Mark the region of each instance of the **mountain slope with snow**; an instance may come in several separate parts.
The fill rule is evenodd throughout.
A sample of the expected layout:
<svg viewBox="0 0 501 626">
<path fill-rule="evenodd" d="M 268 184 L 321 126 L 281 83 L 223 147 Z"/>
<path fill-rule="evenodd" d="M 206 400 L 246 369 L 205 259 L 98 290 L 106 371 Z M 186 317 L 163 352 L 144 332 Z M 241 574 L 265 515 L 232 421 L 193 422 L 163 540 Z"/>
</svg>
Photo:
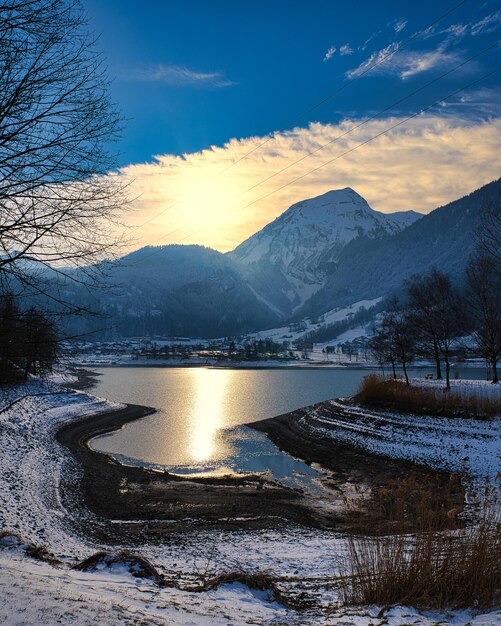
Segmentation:
<svg viewBox="0 0 501 626">
<path fill-rule="evenodd" d="M 436 209 L 396 234 L 382 239 L 372 239 L 365 237 L 354 239 L 345 246 L 340 256 L 335 273 L 331 274 L 322 289 L 317 291 L 301 310 L 296 313 L 300 316 L 317 315 L 334 307 L 344 306 L 363 299 L 369 299 L 398 292 L 406 280 L 415 274 L 423 274 L 435 267 L 446 273 L 459 285 L 463 280 L 466 264 L 475 247 L 475 233 L 481 218 L 483 207 L 494 206 L 501 212 L 501 179 L 498 179 L 461 198 Z"/>
<path fill-rule="evenodd" d="M 474 248 L 475 232 L 484 206 L 492 204 L 501 208 L 501 179 L 484 186 L 471 194 L 422 216 L 412 211 L 387 214 L 373 210 L 363 198 L 350 188 L 333 191 L 293 205 L 276 219 L 230 252 L 225 254 L 197 245 L 173 245 L 143 248 L 110 264 L 107 281 L 108 290 L 92 293 L 72 281 L 54 283 L 54 294 L 83 307 L 108 316 L 106 337 L 149 335 L 203 337 L 220 337 L 278 328 L 365 300 L 383 298 L 402 289 L 404 282 L 414 274 L 421 274 L 437 267 L 459 283 L 463 280 L 465 265 Z M 93 333 L 104 327 L 100 318 L 67 321 L 69 335 Z"/>
<path fill-rule="evenodd" d="M 261 328 L 276 324 L 280 317 L 268 308 L 245 282 L 231 260 L 221 253 L 212 249 L 194 245 L 171 245 L 142 248 L 110 264 L 107 279 L 110 289 L 99 295 L 99 300 L 88 295 L 84 289 L 69 283 L 68 289 L 73 289 L 73 299 L 112 319 L 108 336 L 164 335 L 168 336 L 217 337 L 253 330 L 257 326 Z M 92 318 L 87 320 L 72 320 L 71 334 L 81 334 L 91 332 L 103 327 L 102 320 Z"/>
<path fill-rule="evenodd" d="M 353 239 L 364 236 L 374 239 L 399 232 L 422 216 L 412 211 L 386 214 L 373 210 L 363 197 L 350 188 L 330 191 L 317 197 L 294 204 L 280 216 L 241 244 L 228 255 L 240 265 L 244 274 L 258 294 L 271 305 L 286 315 L 290 314 L 324 285 L 329 275 L 334 272 L 342 250 Z"/>
</svg>

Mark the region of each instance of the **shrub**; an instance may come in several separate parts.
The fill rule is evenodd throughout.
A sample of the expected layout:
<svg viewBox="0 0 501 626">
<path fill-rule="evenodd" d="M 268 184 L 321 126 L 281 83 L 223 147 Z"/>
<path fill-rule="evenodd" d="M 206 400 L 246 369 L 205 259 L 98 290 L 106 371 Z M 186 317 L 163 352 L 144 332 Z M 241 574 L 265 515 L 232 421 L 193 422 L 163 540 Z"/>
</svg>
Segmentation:
<svg viewBox="0 0 501 626">
<path fill-rule="evenodd" d="M 133 576 L 139 578 L 151 578 L 157 581 L 161 580 L 161 576 L 154 566 L 145 558 L 126 550 L 122 550 L 115 553 L 111 553 L 104 551 L 99 551 L 80 562 L 72 566 L 72 569 L 83 571 L 90 571 L 98 569 L 102 567 L 110 568 L 116 565 L 123 565 L 129 572 Z"/>
</svg>

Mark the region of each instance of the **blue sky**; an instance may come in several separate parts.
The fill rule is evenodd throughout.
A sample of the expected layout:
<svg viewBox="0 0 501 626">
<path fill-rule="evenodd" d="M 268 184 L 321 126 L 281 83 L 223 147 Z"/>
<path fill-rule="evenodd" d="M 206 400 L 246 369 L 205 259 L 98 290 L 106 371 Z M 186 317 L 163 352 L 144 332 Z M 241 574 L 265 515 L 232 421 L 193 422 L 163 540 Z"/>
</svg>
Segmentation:
<svg viewBox="0 0 501 626">
<path fill-rule="evenodd" d="M 412 209 L 425 213 L 500 176 L 499 149 L 501 142 L 501 71 L 429 109 L 429 105 L 500 67 L 501 7 L 499 0 L 457 0 L 429 2 L 359 0 L 355 2 L 256 0 L 252 2 L 148 0 L 84 0 L 92 29 L 99 34 L 112 83 L 112 96 L 127 119 L 120 145 L 122 174 L 130 178 L 133 203 L 124 220 L 135 237 L 131 247 L 148 244 L 197 243 L 228 251 L 276 217 L 294 202 L 348 185 L 363 195 L 374 209 L 386 212 Z M 319 107 L 315 104 L 337 91 Z M 490 50 L 468 61 L 490 46 Z"/>
<path fill-rule="evenodd" d="M 220 145 L 234 137 L 241 138 L 291 128 L 292 122 L 312 105 L 348 80 L 346 74 L 389 45 L 406 41 L 413 34 L 459 3 L 453 1 L 421 2 L 361 0 L 354 2 L 256 0 L 252 2 L 148 0 L 87 0 L 85 4 L 94 29 L 99 33 L 113 83 L 113 96 L 128 119 L 121 148 L 123 163 L 144 161 L 156 154 L 193 152 L 214 144 Z M 434 34 L 416 39 L 405 48 L 407 55 L 438 52 L 433 66 L 403 79 L 397 70 L 373 72 L 355 82 L 343 92 L 299 121 L 304 126 L 308 121 L 335 122 L 346 116 L 359 116 L 383 107 L 458 61 L 484 48 L 501 35 L 501 3 L 469 1 L 437 24 Z M 500 57 L 498 48 L 405 104 L 405 109 L 415 109 L 463 84 L 467 73 L 476 69 L 493 67 Z M 472 32 L 472 27 L 490 16 L 492 22 Z M 454 26 L 465 26 L 465 32 L 443 32 Z M 499 74 L 485 85 L 500 84 Z M 327 50 L 337 48 L 325 62 Z"/>
</svg>

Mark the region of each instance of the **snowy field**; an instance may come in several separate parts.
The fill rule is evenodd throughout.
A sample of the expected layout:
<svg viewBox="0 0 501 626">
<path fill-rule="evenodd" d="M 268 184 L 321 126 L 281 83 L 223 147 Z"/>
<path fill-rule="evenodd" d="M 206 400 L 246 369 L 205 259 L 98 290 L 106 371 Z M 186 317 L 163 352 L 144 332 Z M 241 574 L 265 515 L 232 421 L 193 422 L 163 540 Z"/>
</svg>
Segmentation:
<svg viewBox="0 0 501 626">
<path fill-rule="evenodd" d="M 450 615 L 422 614 L 411 609 L 395 607 L 378 617 L 379 607 L 325 611 L 339 601 L 334 575 L 343 562 L 346 548 L 344 538 L 339 534 L 292 526 L 283 530 L 245 531 L 201 531 L 172 536 L 160 543 L 141 546 L 141 552 L 161 573 L 176 581 L 179 588 L 160 588 L 151 580 L 134 578 L 121 566 L 86 573 L 70 569 L 71 565 L 101 549 L 112 548 L 87 541 L 81 530 L 87 524 L 99 524 L 100 520 L 87 511 L 84 518 L 75 519 L 75 507 L 60 498 L 60 484 L 78 480 L 79 470 L 69 453 L 55 441 L 54 435 L 60 424 L 121 406 L 82 393 L 39 382 L 32 382 L 27 386 L 9 390 L 0 397 L 0 530 L 20 535 L 25 543 L 43 545 L 61 561 L 61 565 L 53 566 L 27 556 L 23 547 L 4 539 L 0 548 L 0 623 L 5 625 L 102 624 L 264 625 L 268 624 L 362 626 L 386 624 L 395 626 L 445 624 L 483 626 L 501 624 L 501 612 L 485 615 L 457 612 Z M 370 449 L 405 458 L 419 456 L 430 464 L 455 469 L 469 456 L 468 467 L 476 476 L 499 469 L 500 423 L 434 420 L 412 417 L 405 426 L 395 417 L 384 421 L 377 414 L 360 411 L 356 423 L 329 424 L 329 433 L 336 426 L 336 438 L 354 441 Z M 305 591 L 314 604 L 311 610 L 301 612 L 288 609 L 264 592 L 252 591 L 242 584 L 224 585 L 209 592 L 195 593 L 186 590 L 205 572 L 213 574 L 232 570 L 273 573 L 280 590 L 289 595 Z M 314 428 L 325 429 L 323 418 L 311 409 Z"/>
<path fill-rule="evenodd" d="M 487 475 L 493 481 L 501 470 L 501 419 L 497 418 L 491 421 L 445 418 L 383 412 L 355 406 L 346 406 L 341 400 L 333 400 L 329 402 L 334 411 L 332 417 L 321 404 L 306 408 L 306 416 L 298 419 L 308 420 L 308 427 L 323 436 L 353 444 L 373 453 L 419 463 L 440 470 L 455 472 L 466 472 L 474 480 L 481 483 Z M 480 389 L 485 393 L 498 393 L 497 386 L 481 381 L 458 381 L 458 389 L 462 382 L 469 382 L 468 389 Z"/>
<path fill-rule="evenodd" d="M 380 297 L 375 299 L 359 301 L 347 307 L 333 309 L 323 314 L 321 322 L 315 322 L 308 318 L 303 321 L 303 326 L 301 330 L 290 330 L 290 326 L 285 326 L 253 333 L 248 336 L 255 339 L 270 339 L 278 343 L 288 340 L 293 342 L 301 338 L 304 334 L 318 329 L 325 325 L 346 320 L 348 316 L 355 314 L 362 308 L 368 309 L 378 303 L 383 299 Z"/>
<path fill-rule="evenodd" d="M 450 379 L 451 393 L 462 398 L 466 398 L 473 396 L 483 399 L 495 400 L 499 404 L 501 414 L 501 384 L 493 384 L 489 381 L 475 380 L 460 380 Z M 435 389 L 438 393 L 442 392 L 445 384 L 444 380 L 440 381 L 438 380 L 412 379 L 410 384 L 430 389 Z"/>
</svg>

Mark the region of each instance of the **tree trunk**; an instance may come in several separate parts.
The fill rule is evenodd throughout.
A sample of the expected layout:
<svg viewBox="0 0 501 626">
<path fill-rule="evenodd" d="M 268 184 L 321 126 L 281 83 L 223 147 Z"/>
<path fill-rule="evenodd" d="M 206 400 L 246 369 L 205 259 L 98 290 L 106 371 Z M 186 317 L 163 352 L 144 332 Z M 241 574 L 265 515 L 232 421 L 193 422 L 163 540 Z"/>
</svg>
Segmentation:
<svg viewBox="0 0 501 626">
<path fill-rule="evenodd" d="M 406 360 L 402 360 L 403 369 L 406 381 L 406 385 L 409 386 L 409 380 L 407 371 L 405 361 Z"/>
<path fill-rule="evenodd" d="M 450 364 L 448 358 L 448 356 L 445 360 L 446 380 L 446 391 L 449 391 L 451 387 L 450 384 Z"/>
<path fill-rule="evenodd" d="M 492 377 L 492 381 L 493 383 L 497 383 L 499 382 L 497 370 L 497 359 L 495 358 L 493 358 L 492 363 L 492 373 L 493 373 Z"/>
<path fill-rule="evenodd" d="M 395 379 L 396 381 L 397 377 L 395 367 L 395 363 L 393 359 L 392 358 L 391 363 L 393 375 L 393 379 Z"/>
<path fill-rule="evenodd" d="M 434 355 L 436 366 L 436 376 L 437 380 L 441 380 L 442 378 L 440 356 L 437 342 L 435 340 L 433 343 Z"/>
</svg>

